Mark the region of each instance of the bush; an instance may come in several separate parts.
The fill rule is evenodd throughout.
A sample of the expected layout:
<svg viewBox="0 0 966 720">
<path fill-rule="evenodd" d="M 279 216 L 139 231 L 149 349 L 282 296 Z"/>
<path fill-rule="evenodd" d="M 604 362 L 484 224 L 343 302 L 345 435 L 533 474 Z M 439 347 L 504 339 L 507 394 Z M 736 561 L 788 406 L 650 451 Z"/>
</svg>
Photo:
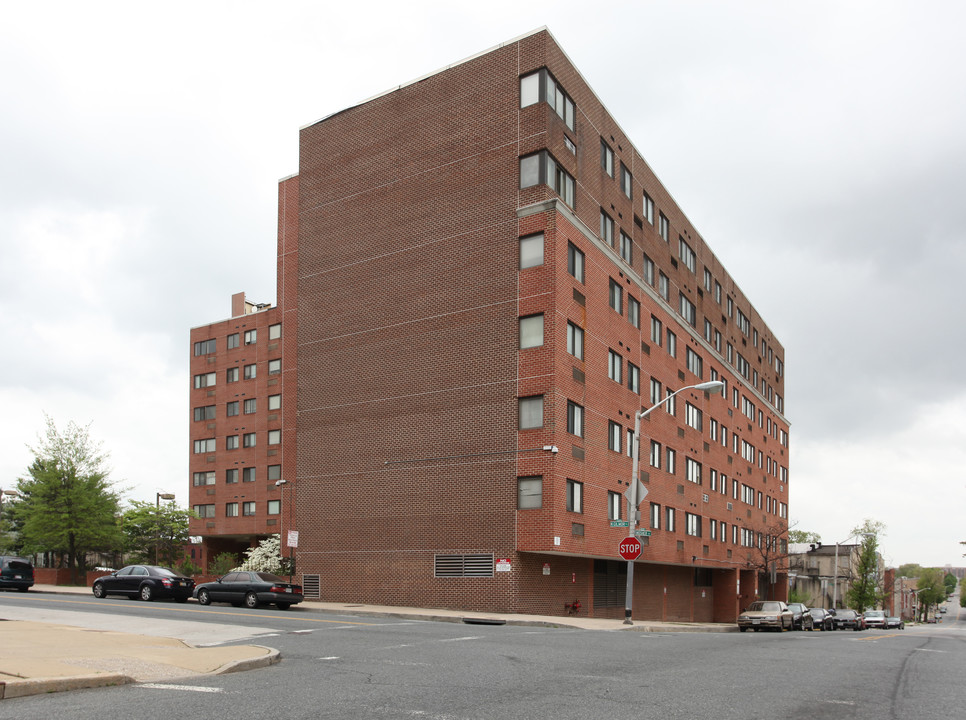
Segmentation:
<svg viewBox="0 0 966 720">
<path fill-rule="evenodd" d="M 238 567 L 238 558 L 234 553 L 228 552 L 224 552 L 215 556 L 208 564 L 208 573 L 220 576 L 224 575 Z"/>
<path fill-rule="evenodd" d="M 202 568 L 196 565 L 189 559 L 185 559 L 184 561 L 176 566 L 175 570 L 179 573 L 184 576 L 190 577 L 201 574 Z"/>
</svg>

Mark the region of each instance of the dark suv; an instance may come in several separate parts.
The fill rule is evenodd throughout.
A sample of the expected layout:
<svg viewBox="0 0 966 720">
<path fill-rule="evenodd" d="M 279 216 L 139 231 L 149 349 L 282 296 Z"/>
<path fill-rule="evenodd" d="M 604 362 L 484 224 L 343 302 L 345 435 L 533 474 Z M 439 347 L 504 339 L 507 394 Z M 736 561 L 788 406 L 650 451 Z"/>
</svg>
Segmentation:
<svg viewBox="0 0 966 720">
<path fill-rule="evenodd" d="M 0 556 L 0 589 L 13 588 L 25 593 L 34 583 L 34 569 L 30 561 L 24 558 L 15 556 Z"/>
</svg>

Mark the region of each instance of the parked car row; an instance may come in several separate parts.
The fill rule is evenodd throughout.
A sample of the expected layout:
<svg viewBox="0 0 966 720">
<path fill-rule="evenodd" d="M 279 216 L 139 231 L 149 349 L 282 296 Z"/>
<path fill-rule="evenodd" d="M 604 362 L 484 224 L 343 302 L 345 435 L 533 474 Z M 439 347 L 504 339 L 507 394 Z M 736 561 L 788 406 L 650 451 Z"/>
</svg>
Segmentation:
<svg viewBox="0 0 966 720">
<path fill-rule="evenodd" d="M 809 608 L 802 603 L 791 603 L 787 605 L 780 601 L 756 601 L 740 614 L 737 621 L 739 630 L 743 633 L 750 628 L 756 632 L 763 629 L 776 630 L 780 632 L 786 630 L 821 630 L 826 631 L 850 629 L 854 631 L 859 631 L 871 628 L 894 629 L 904 630 L 904 621 L 898 617 L 890 617 L 882 610 L 867 610 L 863 614 L 851 609 L 827 610 L 823 608 Z"/>
<path fill-rule="evenodd" d="M 263 604 L 273 604 L 279 609 L 285 610 L 303 600 L 302 587 L 275 575 L 263 572 L 237 571 L 229 573 L 215 581 L 197 584 L 192 578 L 180 575 L 169 568 L 150 565 L 130 565 L 94 580 L 91 590 L 96 598 L 104 598 L 110 595 L 119 595 L 149 601 L 164 598 L 171 598 L 178 602 L 185 602 L 193 596 L 204 606 L 216 602 L 223 602 L 254 609 Z"/>
</svg>

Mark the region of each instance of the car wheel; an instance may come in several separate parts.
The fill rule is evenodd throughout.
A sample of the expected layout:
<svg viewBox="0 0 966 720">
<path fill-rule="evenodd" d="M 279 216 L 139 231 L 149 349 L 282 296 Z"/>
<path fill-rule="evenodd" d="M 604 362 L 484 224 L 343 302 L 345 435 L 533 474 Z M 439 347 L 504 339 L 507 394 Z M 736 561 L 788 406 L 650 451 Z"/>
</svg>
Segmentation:
<svg viewBox="0 0 966 720">
<path fill-rule="evenodd" d="M 290 603 L 283 602 L 281 603 L 276 603 L 276 607 L 280 610 L 288 610 L 290 607 Z"/>
<path fill-rule="evenodd" d="M 93 594 L 95 598 L 102 599 L 106 596 L 104 585 L 101 583 L 95 583 L 92 588 Z"/>
<path fill-rule="evenodd" d="M 748 628 L 747 627 L 739 626 L 739 632 L 743 632 L 742 633 L 746 632 Z"/>
<path fill-rule="evenodd" d="M 184 596 L 179 596 L 175 598 L 176 602 L 181 603 L 186 603 L 188 599 L 188 598 Z"/>
<path fill-rule="evenodd" d="M 259 606 L 259 602 L 257 596 L 254 592 L 250 592 L 245 595 L 244 602 L 245 606 L 251 609 L 257 608 Z"/>
<path fill-rule="evenodd" d="M 140 589 L 140 599 L 146 602 L 153 601 L 153 589 L 150 585 L 144 584 Z"/>
<path fill-rule="evenodd" d="M 18 591 L 24 593 L 28 592 L 29 588 L 27 587 L 21 587 L 17 589 L 20 590 Z"/>
<path fill-rule="evenodd" d="M 198 600 L 200 604 L 206 606 L 211 604 L 211 600 L 209 592 L 207 589 L 201 589 L 198 594 Z"/>
</svg>

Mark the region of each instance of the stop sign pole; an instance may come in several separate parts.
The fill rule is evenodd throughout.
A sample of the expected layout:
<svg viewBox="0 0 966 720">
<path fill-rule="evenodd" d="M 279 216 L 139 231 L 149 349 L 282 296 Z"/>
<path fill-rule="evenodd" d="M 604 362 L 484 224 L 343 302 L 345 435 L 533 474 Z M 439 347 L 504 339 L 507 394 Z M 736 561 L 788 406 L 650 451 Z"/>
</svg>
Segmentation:
<svg viewBox="0 0 966 720">
<path fill-rule="evenodd" d="M 634 539 L 634 533 L 637 521 L 638 505 L 643 498 L 638 498 L 640 445 L 640 431 L 641 419 L 657 408 L 666 403 L 679 393 L 688 390 L 697 390 L 705 392 L 720 390 L 725 384 L 720 381 L 711 381 L 684 387 L 668 395 L 662 400 L 646 410 L 642 410 L 635 413 L 634 433 L 632 443 L 633 448 L 632 457 L 632 475 L 628 500 L 628 516 L 629 520 L 628 539 Z M 634 560 L 640 555 L 640 551 L 632 558 L 627 558 L 622 552 L 627 539 L 621 543 L 620 550 L 621 556 L 627 559 L 627 579 L 625 595 L 625 618 L 623 622 L 628 625 L 632 625 L 633 583 Z"/>
</svg>

